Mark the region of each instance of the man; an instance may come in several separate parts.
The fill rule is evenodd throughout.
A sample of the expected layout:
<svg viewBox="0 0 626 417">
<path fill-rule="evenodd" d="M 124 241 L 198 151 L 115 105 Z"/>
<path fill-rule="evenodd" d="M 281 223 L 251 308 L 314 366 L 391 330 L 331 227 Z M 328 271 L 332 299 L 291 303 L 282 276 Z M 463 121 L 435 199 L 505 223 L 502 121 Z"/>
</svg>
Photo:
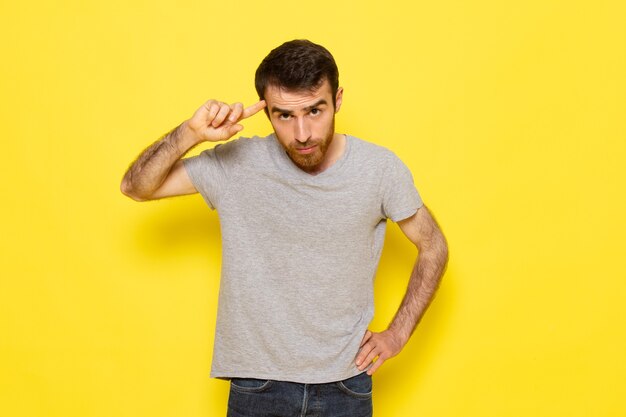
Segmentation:
<svg viewBox="0 0 626 417">
<path fill-rule="evenodd" d="M 122 192 L 139 201 L 200 192 L 208 205 L 219 212 L 222 235 L 222 274 L 211 377 L 231 379 L 228 416 L 372 416 L 371 376 L 384 362 L 401 351 L 431 301 L 447 261 L 447 247 L 443 235 L 416 190 L 409 170 L 394 154 L 384 148 L 334 131 L 334 119 L 342 104 L 343 89 L 339 87 L 337 66 L 331 54 L 323 47 L 302 39 L 285 43 L 269 53 L 257 70 L 255 82 L 260 101 L 245 109 L 241 103 L 229 104 L 209 99 L 194 115 L 144 151 L 128 170 L 122 182 Z M 373 316 L 373 280 L 381 252 L 387 219 L 396 221 L 405 235 L 420 251 L 403 301 L 387 331 L 376 333 L 366 329 Z M 223 143 L 192 158 L 180 158 L 198 143 L 228 140 L 243 129 L 239 122 L 264 109 L 275 132 L 267 137 L 241 138 Z"/>
</svg>

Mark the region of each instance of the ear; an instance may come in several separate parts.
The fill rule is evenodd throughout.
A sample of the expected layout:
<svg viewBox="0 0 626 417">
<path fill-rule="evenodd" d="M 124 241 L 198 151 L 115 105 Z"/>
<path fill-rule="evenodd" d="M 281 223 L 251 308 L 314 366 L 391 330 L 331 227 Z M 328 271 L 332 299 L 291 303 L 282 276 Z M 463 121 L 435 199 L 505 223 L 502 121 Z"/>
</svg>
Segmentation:
<svg viewBox="0 0 626 417">
<path fill-rule="evenodd" d="M 335 101 L 335 113 L 337 113 L 340 109 L 342 103 L 343 93 L 343 88 L 341 87 L 339 87 L 336 94 Z"/>
</svg>

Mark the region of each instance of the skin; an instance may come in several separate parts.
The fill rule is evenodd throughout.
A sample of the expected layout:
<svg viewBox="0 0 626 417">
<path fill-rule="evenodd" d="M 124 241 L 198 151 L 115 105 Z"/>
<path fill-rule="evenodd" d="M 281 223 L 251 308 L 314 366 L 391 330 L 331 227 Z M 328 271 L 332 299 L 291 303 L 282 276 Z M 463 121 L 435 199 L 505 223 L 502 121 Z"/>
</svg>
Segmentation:
<svg viewBox="0 0 626 417">
<path fill-rule="evenodd" d="M 407 290 L 400 306 L 387 330 L 378 333 L 367 330 L 361 342 L 361 346 L 355 360 L 357 366 L 361 371 L 372 365 L 366 372 L 371 375 L 388 359 L 398 354 L 406 344 L 433 298 L 445 269 L 448 258 L 448 248 L 445 238 L 432 215 L 426 206 L 422 206 L 413 216 L 398 222 L 399 227 L 408 239 L 415 245 L 419 252 L 409 281 Z"/>
<path fill-rule="evenodd" d="M 241 131 L 243 127 L 239 122 L 267 107 L 269 118 L 278 140 L 296 166 L 311 175 L 316 175 L 327 169 L 340 158 L 345 149 L 345 136 L 334 131 L 334 119 L 342 104 L 343 89 L 338 89 L 333 107 L 331 87 L 326 80 L 319 87 L 310 91 L 290 91 L 271 85 L 265 90 L 265 99 L 246 108 L 240 103 L 229 104 L 214 100 L 207 101 L 187 120 L 147 148 L 128 169 L 122 181 L 121 192 L 137 201 L 152 200 L 197 192 L 185 170 L 181 159 L 190 149 L 203 142 L 226 141 Z M 398 354 L 406 344 L 433 298 L 446 267 L 448 256 L 446 240 L 428 208 L 422 205 L 413 216 L 398 222 L 400 229 L 417 248 L 418 254 L 403 301 L 387 329 L 381 332 L 366 331 L 355 359 L 356 366 L 371 375 L 388 359 Z"/>
<path fill-rule="evenodd" d="M 339 88 L 335 97 L 336 104 L 333 108 L 331 85 L 325 80 L 317 89 L 310 91 L 289 91 L 276 86 L 270 86 L 266 89 L 265 97 L 268 107 L 268 114 L 278 140 L 296 166 L 309 174 L 316 175 L 329 167 L 342 155 L 345 148 L 345 135 L 334 133 L 334 119 L 342 104 L 343 89 Z"/>
<path fill-rule="evenodd" d="M 165 135 L 141 153 L 129 168 L 123 178 L 121 185 L 122 193 L 137 201 L 155 200 L 166 197 L 198 193 L 182 164 L 181 157 L 198 144 L 206 141 L 211 142 L 224 141 L 229 139 L 244 128 L 239 122 L 257 113 L 265 107 L 266 103 L 262 100 L 244 109 L 242 103 L 229 104 L 210 99 L 198 109 L 192 117 Z"/>
</svg>

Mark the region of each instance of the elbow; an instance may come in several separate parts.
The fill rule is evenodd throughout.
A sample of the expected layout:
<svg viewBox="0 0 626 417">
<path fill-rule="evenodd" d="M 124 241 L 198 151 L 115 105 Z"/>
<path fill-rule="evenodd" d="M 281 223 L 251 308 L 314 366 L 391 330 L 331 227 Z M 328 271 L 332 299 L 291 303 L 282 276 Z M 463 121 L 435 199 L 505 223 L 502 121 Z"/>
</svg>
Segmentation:
<svg viewBox="0 0 626 417">
<path fill-rule="evenodd" d="M 443 255 L 447 261 L 449 257 L 449 249 L 447 241 L 444 235 L 442 233 L 440 236 L 442 252 L 443 252 Z"/>
<path fill-rule="evenodd" d="M 131 183 L 125 178 L 124 178 L 121 183 L 120 189 L 121 193 L 130 198 L 136 201 L 141 202 L 146 201 L 149 199 L 142 196 L 138 195 L 134 189 L 133 188 Z"/>
<path fill-rule="evenodd" d="M 421 242 L 417 246 L 420 258 L 421 257 L 429 259 L 437 264 L 442 271 L 445 271 L 449 258 L 449 250 L 446 238 L 441 231 L 437 231 L 428 240 Z"/>
<path fill-rule="evenodd" d="M 449 257 L 449 250 L 447 241 L 444 235 L 440 232 L 438 235 L 438 246 L 441 259 L 442 258 L 444 265 L 446 265 L 448 261 Z"/>
<path fill-rule="evenodd" d="M 447 268 L 448 263 L 449 259 L 449 250 L 448 246 L 447 241 L 443 235 L 441 233 L 439 247 L 439 251 L 441 262 L 441 266 L 442 272 L 441 271 L 442 276 L 443 274 Z"/>
</svg>

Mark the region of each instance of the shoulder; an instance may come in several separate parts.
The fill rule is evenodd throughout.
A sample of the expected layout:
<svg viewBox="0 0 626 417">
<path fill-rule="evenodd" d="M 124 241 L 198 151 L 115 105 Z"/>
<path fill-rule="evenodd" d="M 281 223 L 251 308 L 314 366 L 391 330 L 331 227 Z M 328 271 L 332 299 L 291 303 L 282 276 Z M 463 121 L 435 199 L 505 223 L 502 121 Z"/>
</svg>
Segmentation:
<svg viewBox="0 0 626 417">
<path fill-rule="evenodd" d="M 354 137 L 351 137 L 352 146 L 351 151 L 354 150 L 353 154 L 358 166 L 367 168 L 366 172 L 379 179 L 381 187 L 387 188 L 397 183 L 413 183 L 413 174 L 408 166 L 395 152 L 384 146 Z"/>
<path fill-rule="evenodd" d="M 351 150 L 357 159 L 368 163 L 375 166 L 379 166 L 384 169 L 399 162 L 401 162 L 397 155 L 391 150 L 381 145 L 349 135 L 346 135 L 350 138 L 351 144 Z"/>
<path fill-rule="evenodd" d="M 242 167 L 247 167 L 257 165 L 250 163 L 263 158 L 261 155 L 266 154 L 262 149 L 268 147 L 268 138 L 253 137 L 241 137 L 224 142 L 219 142 L 212 147 L 201 152 L 197 155 L 183 159 L 184 165 L 190 175 L 199 175 L 208 171 L 227 173 L 240 171 Z"/>
<path fill-rule="evenodd" d="M 270 142 L 270 136 L 264 137 L 252 136 L 254 137 L 241 137 L 224 142 L 219 143 L 213 147 L 202 152 L 200 155 L 213 156 L 221 160 L 230 160 L 233 162 L 240 160 L 244 160 L 255 154 L 257 155 L 265 149 L 269 148 Z"/>
<path fill-rule="evenodd" d="M 255 150 L 262 148 L 267 146 L 269 137 L 260 137 L 256 136 L 250 137 L 244 137 L 242 136 L 217 145 L 216 148 L 220 147 L 224 150 L 231 151 L 236 151 L 243 152 Z"/>
</svg>

